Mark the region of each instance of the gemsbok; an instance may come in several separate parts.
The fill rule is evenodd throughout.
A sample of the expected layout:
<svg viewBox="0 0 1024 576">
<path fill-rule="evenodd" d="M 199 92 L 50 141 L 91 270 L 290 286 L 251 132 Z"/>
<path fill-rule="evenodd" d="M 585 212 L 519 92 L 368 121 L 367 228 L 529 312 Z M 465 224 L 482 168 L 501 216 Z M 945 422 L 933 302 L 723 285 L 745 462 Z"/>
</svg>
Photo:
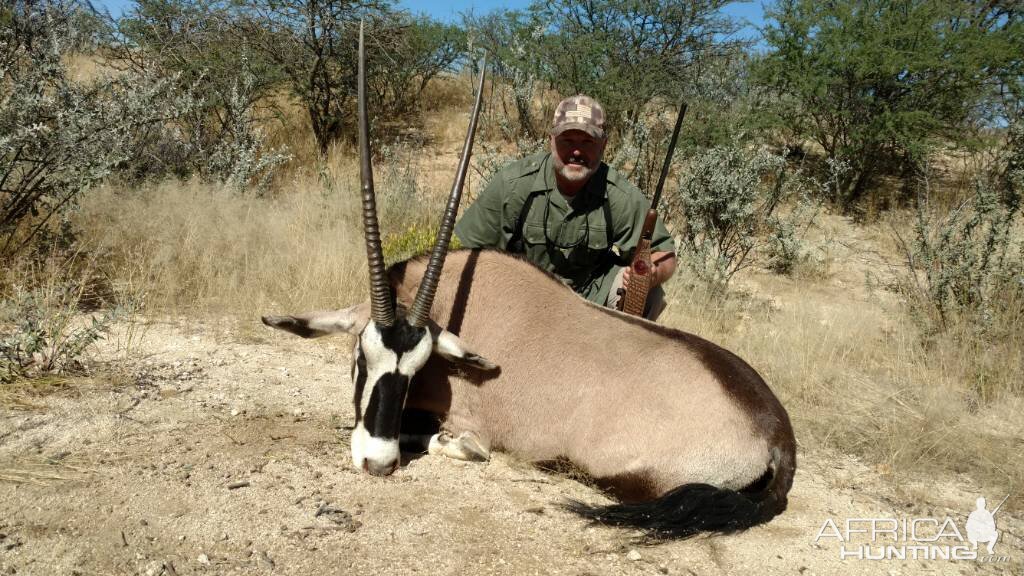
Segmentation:
<svg viewBox="0 0 1024 576">
<path fill-rule="evenodd" d="M 784 511 L 795 470 L 795 440 L 787 413 L 757 372 L 736 355 L 702 338 L 591 304 L 545 272 L 516 257 L 499 252 L 460 250 L 447 254 L 480 109 L 484 74 L 481 70 L 473 112 L 454 183 L 432 253 L 385 268 L 378 227 L 370 157 L 363 36 L 360 29 L 359 114 L 363 217 L 370 276 L 370 301 L 342 310 L 262 318 L 265 324 L 309 338 L 340 332 L 357 336 L 352 368 L 355 416 L 350 448 L 354 465 L 374 475 L 390 475 L 400 464 L 399 441 L 424 432 L 410 429 L 413 415 L 435 414 L 444 431 L 429 437 L 429 453 L 465 459 L 487 459 L 490 450 L 501 450 L 532 462 L 566 462 L 584 472 L 621 502 L 606 506 L 568 504 L 575 512 L 602 523 L 639 529 L 653 538 L 681 538 L 704 532 L 733 532 L 764 522 Z"/>
</svg>

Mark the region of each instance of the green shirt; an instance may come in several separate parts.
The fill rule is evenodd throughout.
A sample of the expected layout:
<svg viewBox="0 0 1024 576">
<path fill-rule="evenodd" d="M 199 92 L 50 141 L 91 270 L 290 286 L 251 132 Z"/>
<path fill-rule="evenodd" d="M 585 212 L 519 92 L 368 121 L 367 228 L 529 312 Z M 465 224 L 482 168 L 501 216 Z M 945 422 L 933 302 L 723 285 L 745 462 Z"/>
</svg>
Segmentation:
<svg viewBox="0 0 1024 576">
<path fill-rule="evenodd" d="M 544 152 L 527 157 L 507 165 L 493 177 L 475 202 L 468 207 L 456 225 L 455 232 L 464 247 L 507 249 L 528 196 L 534 195 L 523 225 L 522 246 L 527 259 L 562 279 L 565 283 L 588 300 L 603 305 L 606 301 L 612 281 L 622 266 L 630 261 L 639 239 L 650 201 L 620 174 L 603 162 L 581 191 L 570 199 L 558 192 L 550 152 Z M 659 215 L 651 243 L 651 251 L 675 252 L 674 244 Z M 612 223 L 606 222 L 606 204 Z"/>
</svg>

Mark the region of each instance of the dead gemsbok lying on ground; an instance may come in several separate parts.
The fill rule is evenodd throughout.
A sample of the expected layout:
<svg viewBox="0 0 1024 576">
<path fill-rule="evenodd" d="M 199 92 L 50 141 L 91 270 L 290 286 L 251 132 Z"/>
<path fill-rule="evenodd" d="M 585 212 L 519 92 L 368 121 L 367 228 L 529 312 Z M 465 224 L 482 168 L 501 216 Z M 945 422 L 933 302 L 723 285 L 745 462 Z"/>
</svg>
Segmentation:
<svg viewBox="0 0 1024 576">
<path fill-rule="evenodd" d="M 530 461 L 570 461 L 623 502 L 611 506 L 570 505 L 578 513 L 604 523 L 638 528 L 655 537 L 686 537 L 703 531 L 732 532 L 767 520 L 784 511 L 795 468 L 795 441 L 787 413 L 757 373 L 736 355 L 698 337 L 593 305 L 530 263 L 499 252 L 462 250 L 446 255 L 466 172 L 481 98 L 483 74 L 454 186 L 430 260 L 420 256 L 384 269 L 374 199 L 364 93 L 365 81 L 361 42 L 359 102 L 364 218 L 371 282 L 371 301 L 338 311 L 264 317 L 264 323 L 308 338 L 342 332 L 358 336 L 352 371 L 356 420 L 351 442 L 353 464 L 374 475 L 388 475 L 400 465 L 399 434 L 422 430 L 402 430 L 403 414 L 432 413 L 443 419 L 444 433 L 430 438 L 430 453 L 468 459 L 486 457 L 489 449 L 505 451 Z"/>
</svg>

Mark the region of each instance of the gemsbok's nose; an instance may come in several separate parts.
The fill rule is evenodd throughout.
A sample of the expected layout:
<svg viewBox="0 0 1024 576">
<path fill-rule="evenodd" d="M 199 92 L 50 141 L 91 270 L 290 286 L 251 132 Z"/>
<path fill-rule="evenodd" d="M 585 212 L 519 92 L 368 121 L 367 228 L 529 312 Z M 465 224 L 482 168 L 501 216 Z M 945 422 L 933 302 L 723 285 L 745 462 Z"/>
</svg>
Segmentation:
<svg viewBox="0 0 1024 576">
<path fill-rule="evenodd" d="M 370 474 L 376 476 L 387 476 L 392 474 L 397 468 L 399 463 L 397 459 L 386 462 L 379 462 L 368 458 L 364 460 L 363 465 L 364 470 Z"/>
</svg>

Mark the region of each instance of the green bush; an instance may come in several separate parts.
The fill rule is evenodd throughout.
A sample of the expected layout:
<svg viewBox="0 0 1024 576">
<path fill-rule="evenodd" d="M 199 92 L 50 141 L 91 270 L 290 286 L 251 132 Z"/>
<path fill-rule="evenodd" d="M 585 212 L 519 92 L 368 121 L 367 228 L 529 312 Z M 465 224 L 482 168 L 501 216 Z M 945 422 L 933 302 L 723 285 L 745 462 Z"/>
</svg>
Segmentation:
<svg viewBox="0 0 1024 576">
<path fill-rule="evenodd" d="M 9 258 L 29 245 L 32 239 L 73 208 L 77 195 L 110 175 L 130 160 L 149 133 L 188 110 L 193 103 L 189 95 L 176 92 L 173 78 L 128 73 L 83 83 L 69 80 L 65 61 L 83 41 L 77 25 L 80 8 L 74 3 L 18 3 L 5 14 L 11 24 L 0 27 L 0 261 Z"/>
<path fill-rule="evenodd" d="M 946 214 L 936 214 L 932 207 L 929 170 L 925 167 L 919 187 L 914 234 L 910 241 L 901 240 L 906 256 L 907 272 L 900 285 L 927 333 L 945 331 L 954 324 L 967 323 L 978 335 L 1005 338 L 1009 329 L 1021 337 L 1020 320 L 1024 319 L 1024 218 L 1022 214 L 1022 195 L 1024 191 L 1024 127 L 1019 123 L 1010 128 L 1009 146 L 995 169 L 976 176 L 969 197 Z"/>
<path fill-rule="evenodd" d="M 383 249 L 385 260 L 389 264 L 404 260 L 416 255 L 426 253 L 433 249 L 439 221 L 443 213 L 447 195 L 443 196 L 435 195 L 421 189 L 418 183 L 419 174 L 414 161 L 419 151 L 406 145 L 397 144 L 381 148 L 382 161 L 378 164 L 381 168 L 375 184 L 380 219 L 384 226 Z M 454 234 L 449 247 L 453 249 L 461 246 Z"/>
<path fill-rule="evenodd" d="M 387 235 L 383 243 L 383 251 L 385 260 L 388 264 L 403 261 L 417 255 L 429 253 L 433 248 L 437 238 L 437 226 L 421 225 L 410 225 L 400 233 Z M 453 235 L 448 249 L 453 250 L 461 248 L 461 242 Z"/>
<path fill-rule="evenodd" d="M 26 291 L 16 287 L 11 297 L 0 301 L 0 382 L 6 383 L 23 378 L 80 373 L 84 371 L 83 356 L 88 348 L 104 337 L 114 322 L 126 312 L 126 308 L 121 306 L 111 308 L 99 314 L 85 317 L 79 312 L 85 286 L 76 282 L 64 282 Z"/>
<path fill-rule="evenodd" d="M 1018 10 L 1007 10 L 1000 4 L 955 0 L 924 2 L 782 0 L 767 9 L 764 36 L 769 51 L 753 67 L 754 82 L 780 96 L 760 113 L 769 134 L 808 139 L 820 146 L 828 158 L 844 159 L 852 165 L 842 182 L 839 202 L 850 210 L 877 190 L 878 176 L 891 174 L 913 182 L 914 167 L 934 144 L 950 142 L 966 146 L 977 131 L 993 124 L 993 116 L 1008 115 L 1019 105 L 1024 49 L 1024 22 Z"/>
<path fill-rule="evenodd" d="M 784 154 L 776 154 L 765 148 L 747 149 L 737 140 L 732 145 L 714 147 L 700 154 L 685 165 L 678 188 L 665 196 L 666 217 L 676 224 L 680 243 L 679 258 L 701 279 L 724 289 L 736 272 L 754 265 L 764 265 L 778 272 L 788 273 L 805 256 L 802 241 L 803 234 L 812 223 L 835 177 L 846 168 L 840 164 L 832 165 L 833 179 L 822 184 L 801 170 L 789 171 Z"/>
</svg>

